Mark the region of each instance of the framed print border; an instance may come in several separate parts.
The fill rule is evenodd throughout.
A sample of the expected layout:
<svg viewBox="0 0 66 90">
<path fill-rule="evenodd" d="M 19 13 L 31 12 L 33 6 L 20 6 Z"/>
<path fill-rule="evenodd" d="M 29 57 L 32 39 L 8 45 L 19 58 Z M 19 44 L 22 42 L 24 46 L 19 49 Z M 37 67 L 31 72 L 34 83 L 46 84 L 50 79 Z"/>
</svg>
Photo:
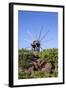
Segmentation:
<svg viewBox="0 0 66 90">
<path fill-rule="evenodd" d="M 38 4 L 24 3 L 9 3 L 9 86 L 12 87 L 19 87 L 32 86 L 36 86 L 47 85 L 51 85 L 64 84 L 65 80 L 64 82 L 65 77 L 64 72 L 65 71 L 64 68 L 64 16 L 65 18 L 64 14 L 65 15 L 64 13 L 65 9 L 64 11 L 65 7 L 61 5 L 52 5 Z M 62 16 L 63 22 L 63 26 L 62 24 L 63 28 L 63 48 L 62 46 L 63 50 L 63 71 L 62 75 L 63 73 L 62 78 L 63 79 L 62 82 L 52 83 L 46 83 L 32 84 L 18 85 L 14 85 L 14 61 L 13 63 L 14 59 L 14 44 L 13 46 L 14 42 L 14 8 L 15 4 L 17 7 L 17 5 L 22 6 L 20 5 L 29 6 L 34 6 L 38 7 L 36 6 L 41 7 L 49 7 L 58 8 L 62 8 L 63 10 L 63 18 Z"/>
</svg>

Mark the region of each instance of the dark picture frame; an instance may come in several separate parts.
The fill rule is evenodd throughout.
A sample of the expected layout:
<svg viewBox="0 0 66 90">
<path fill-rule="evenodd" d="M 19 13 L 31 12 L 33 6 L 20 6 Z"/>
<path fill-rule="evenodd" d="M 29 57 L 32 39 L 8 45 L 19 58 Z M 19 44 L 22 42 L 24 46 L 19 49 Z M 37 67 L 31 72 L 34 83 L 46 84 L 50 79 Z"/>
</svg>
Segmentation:
<svg viewBox="0 0 66 90">
<path fill-rule="evenodd" d="M 64 45 L 64 6 L 62 5 L 52 5 L 38 4 L 24 3 L 9 3 L 9 87 L 19 87 L 32 86 L 38 86 L 47 85 L 51 85 L 64 84 L 65 75 L 64 74 L 64 48 L 65 50 Z M 42 83 L 30 84 L 21 84 L 23 85 L 19 84 L 17 85 L 16 83 L 14 86 L 14 63 L 15 65 L 14 60 L 14 33 L 15 35 L 14 30 L 14 6 L 29 6 L 42 7 L 47 7 L 51 8 L 49 7 L 54 8 L 61 8 L 63 13 L 62 12 L 63 16 L 62 14 L 62 20 L 63 24 L 62 22 L 63 26 L 62 24 L 63 32 L 62 30 L 63 34 L 62 41 L 62 47 L 63 45 L 62 50 L 63 54 L 62 52 L 63 56 L 63 61 L 62 59 L 63 64 L 62 67 L 63 65 L 62 70 L 63 70 L 62 75 L 62 81 L 50 83 L 44 83 L 46 82 Z"/>
</svg>

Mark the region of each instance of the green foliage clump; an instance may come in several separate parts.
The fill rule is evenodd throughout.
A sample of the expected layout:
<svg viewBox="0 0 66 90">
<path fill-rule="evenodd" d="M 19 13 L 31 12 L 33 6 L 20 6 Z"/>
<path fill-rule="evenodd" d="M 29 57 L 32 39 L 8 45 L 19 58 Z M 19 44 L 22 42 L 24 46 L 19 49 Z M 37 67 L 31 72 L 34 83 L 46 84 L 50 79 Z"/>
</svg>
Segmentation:
<svg viewBox="0 0 66 90">
<path fill-rule="evenodd" d="M 30 77 L 30 74 L 23 72 L 19 72 L 18 77 L 20 79 L 26 79 Z"/>
<path fill-rule="evenodd" d="M 58 49 L 54 48 L 52 49 L 46 49 L 39 53 L 40 58 L 42 58 L 44 60 L 52 61 L 57 62 L 58 60 Z"/>
</svg>

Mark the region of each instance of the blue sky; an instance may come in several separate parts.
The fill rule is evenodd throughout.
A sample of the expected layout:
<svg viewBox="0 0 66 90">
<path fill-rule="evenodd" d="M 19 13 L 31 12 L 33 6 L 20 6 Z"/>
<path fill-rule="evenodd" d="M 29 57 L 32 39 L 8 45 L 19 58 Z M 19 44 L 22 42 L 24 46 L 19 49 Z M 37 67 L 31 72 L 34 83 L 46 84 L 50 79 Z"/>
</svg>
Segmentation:
<svg viewBox="0 0 66 90">
<path fill-rule="evenodd" d="M 37 39 L 39 36 L 41 30 L 40 41 L 42 39 L 41 43 L 41 46 L 43 49 L 48 48 L 58 48 L 58 13 L 56 12 L 39 12 L 35 11 L 37 12 L 33 11 L 18 11 L 18 47 L 21 48 L 25 48 L 30 47 L 31 48 L 30 44 L 31 44 L 33 40 Z M 43 38 L 42 37 L 47 33 L 45 32 L 48 32 L 46 36 L 44 37 L 46 38 L 41 39 Z"/>
</svg>

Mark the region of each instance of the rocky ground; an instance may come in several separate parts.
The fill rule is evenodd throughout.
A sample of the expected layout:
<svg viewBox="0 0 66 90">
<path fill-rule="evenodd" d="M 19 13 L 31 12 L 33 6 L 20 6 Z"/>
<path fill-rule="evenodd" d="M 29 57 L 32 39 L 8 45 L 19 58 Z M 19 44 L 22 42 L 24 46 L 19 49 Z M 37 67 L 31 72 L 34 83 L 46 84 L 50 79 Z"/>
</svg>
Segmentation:
<svg viewBox="0 0 66 90">
<path fill-rule="evenodd" d="M 39 59 L 35 60 L 37 61 L 32 61 L 32 63 L 27 67 L 23 68 L 19 68 L 19 72 L 24 72 L 28 74 L 30 74 L 31 78 L 32 77 L 34 72 L 37 71 L 46 72 L 53 73 L 54 69 L 55 69 L 54 62 L 47 62 L 43 60 Z"/>
</svg>

